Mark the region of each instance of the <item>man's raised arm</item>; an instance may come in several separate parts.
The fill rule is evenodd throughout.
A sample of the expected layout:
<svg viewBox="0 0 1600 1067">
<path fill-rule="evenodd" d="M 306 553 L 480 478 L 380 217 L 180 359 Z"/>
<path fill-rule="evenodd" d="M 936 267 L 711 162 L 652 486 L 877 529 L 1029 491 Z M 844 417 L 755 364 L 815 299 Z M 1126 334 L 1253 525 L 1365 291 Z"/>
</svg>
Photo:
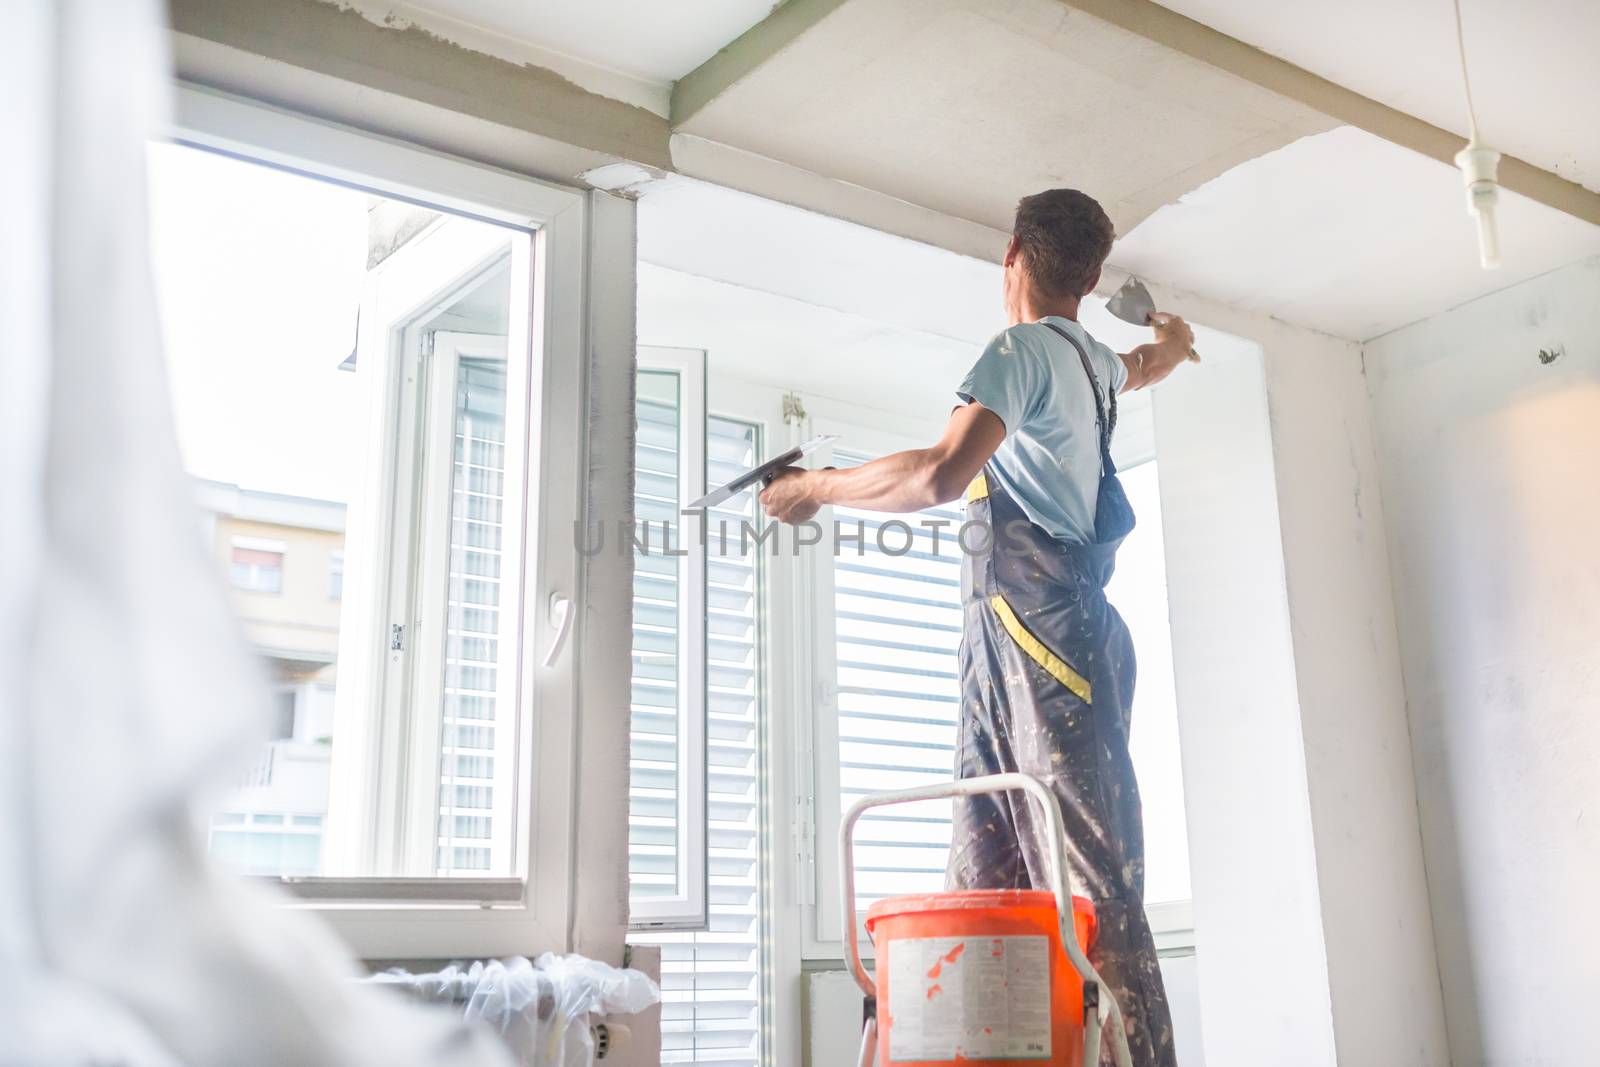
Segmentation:
<svg viewBox="0 0 1600 1067">
<path fill-rule="evenodd" d="M 1127 392 L 1153 385 L 1165 378 L 1183 361 L 1199 358 L 1193 354 L 1194 335 L 1191 328 L 1179 316 L 1158 312 L 1151 314 L 1151 324 L 1155 331 L 1156 339 L 1154 343 L 1142 345 L 1120 356 L 1128 370 L 1128 376 L 1120 392 Z"/>
</svg>

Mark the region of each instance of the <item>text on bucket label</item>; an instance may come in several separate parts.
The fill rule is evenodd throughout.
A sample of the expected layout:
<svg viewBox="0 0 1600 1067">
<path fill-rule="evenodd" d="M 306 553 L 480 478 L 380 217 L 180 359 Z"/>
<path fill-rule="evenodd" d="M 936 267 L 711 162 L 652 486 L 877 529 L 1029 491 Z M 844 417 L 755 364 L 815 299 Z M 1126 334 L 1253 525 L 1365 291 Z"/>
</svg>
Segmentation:
<svg viewBox="0 0 1600 1067">
<path fill-rule="evenodd" d="M 1041 935 L 988 938 L 895 939 L 888 944 L 890 1061 L 931 1061 L 960 1059 L 1048 1059 L 1051 1054 L 1050 986 L 1048 938 Z"/>
</svg>

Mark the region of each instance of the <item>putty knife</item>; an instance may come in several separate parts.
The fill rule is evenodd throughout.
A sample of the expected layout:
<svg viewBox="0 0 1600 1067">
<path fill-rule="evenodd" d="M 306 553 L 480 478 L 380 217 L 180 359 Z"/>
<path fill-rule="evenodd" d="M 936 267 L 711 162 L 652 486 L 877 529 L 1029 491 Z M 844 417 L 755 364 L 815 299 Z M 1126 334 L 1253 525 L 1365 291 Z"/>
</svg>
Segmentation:
<svg viewBox="0 0 1600 1067">
<path fill-rule="evenodd" d="M 747 488 L 758 485 L 765 486 L 784 467 L 793 465 L 806 455 L 825 445 L 837 440 L 838 435 L 819 435 L 791 448 L 778 456 L 742 473 L 732 480 L 688 505 L 686 510 L 706 509 L 718 505 Z"/>
<path fill-rule="evenodd" d="M 1156 311 L 1153 300 L 1147 288 L 1134 276 L 1130 274 L 1122 285 L 1107 302 L 1106 310 L 1124 322 L 1140 326 L 1149 325 L 1151 317 Z M 1192 347 L 1189 352 L 1189 358 L 1197 363 L 1201 359 Z"/>
</svg>

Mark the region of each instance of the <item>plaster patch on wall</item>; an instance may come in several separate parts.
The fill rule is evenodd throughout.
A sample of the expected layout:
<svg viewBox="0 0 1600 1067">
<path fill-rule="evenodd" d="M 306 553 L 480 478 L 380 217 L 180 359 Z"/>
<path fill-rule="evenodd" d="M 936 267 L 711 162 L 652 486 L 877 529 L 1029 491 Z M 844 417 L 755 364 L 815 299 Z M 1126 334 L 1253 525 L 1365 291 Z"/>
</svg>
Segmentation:
<svg viewBox="0 0 1600 1067">
<path fill-rule="evenodd" d="M 595 63 L 432 10 L 380 0 L 322 0 L 361 15 L 369 21 L 391 29 L 417 28 L 447 44 L 522 66 L 542 68 L 554 72 L 582 90 L 634 105 L 666 118 L 672 85 Z"/>
<path fill-rule="evenodd" d="M 1051 186 L 1076 185 L 1098 197 L 1123 231 L 1184 190 L 1232 165 L 1311 131 L 1330 128 L 1334 120 L 1292 101 L 1081 12 L 1065 12 L 1058 0 L 1022 0 L 1002 5 L 971 0 L 850 0 L 693 111 L 680 113 L 677 131 L 729 144 L 813 173 L 877 190 L 944 214 L 1008 230 L 1017 197 Z"/>
<path fill-rule="evenodd" d="M 1230 169 L 1161 208 L 1117 242 L 1111 258 L 1119 266 L 1257 314 L 1269 315 L 1351 340 L 1367 340 L 1600 251 L 1600 228 L 1506 189 L 1498 208 L 1503 246 L 1502 268 L 1492 273 L 1480 270 L 1474 230 L 1461 205 L 1461 175 L 1451 167 L 1346 125 L 1296 140 Z"/>
</svg>

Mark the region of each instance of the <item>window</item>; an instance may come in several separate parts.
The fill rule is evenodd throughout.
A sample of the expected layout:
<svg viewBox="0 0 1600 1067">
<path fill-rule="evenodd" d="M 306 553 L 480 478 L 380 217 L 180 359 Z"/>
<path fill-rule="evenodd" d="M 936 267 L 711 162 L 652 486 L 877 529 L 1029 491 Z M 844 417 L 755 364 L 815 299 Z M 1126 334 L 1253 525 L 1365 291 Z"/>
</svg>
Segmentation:
<svg viewBox="0 0 1600 1067">
<path fill-rule="evenodd" d="M 1153 457 L 1121 471 L 1121 480 L 1137 517 L 1137 525 L 1118 551 L 1118 565 L 1106 593 L 1129 627 L 1139 661 L 1130 745 L 1141 794 L 1146 852 L 1146 901 L 1159 947 L 1193 947 L 1191 888 L 1171 633 L 1169 622 L 1158 463 Z"/>
<path fill-rule="evenodd" d="M 235 588 L 249 592 L 275 594 L 282 592 L 282 575 L 285 547 L 281 542 L 234 538 L 231 556 L 230 578 Z"/>
<path fill-rule="evenodd" d="M 274 700 L 272 729 L 269 736 L 273 740 L 292 740 L 295 736 L 301 692 L 299 685 L 277 689 L 273 695 Z"/>
<path fill-rule="evenodd" d="M 832 560 L 833 651 L 836 674 L 837 750 L 840 812 L 868 793 L 946 782 L 953 776 L 959 691 L 956 656 L 961 634 L 960 555 L 954 539 L 965 515 L 953 504 L 907 517 L 906 534 L 892 516 L 835 507 L 833 517 L 860 540 L 847 543 Z M 951 810 L 947 800 L 870 811 L 858 824 L 856 850 L 858 902 L 863 909 L 884 896 L 942 891 L 951 833 Z M 875 457 L 836 448 L 833 463 L 852 467 Z"/>
<path fill-rule="evenodd" d="M 439 702 L 438 753 L 441 831 L 433 846 L 434 872 L 441 875 L 477 872 L 509 873 L 513 862 L 510 837 L 514 723 L 508 712 L 515 704 L 516 613 L 504 591 L 516 588 L 518 563 L 515 514 L 521 502 L 507 496 L 507 425 L 521 426 L 527 415 L 507 403 L 521 391 L 509 382 L 504 335 L 483 329 L 470 332 L 435 330 L 429 339 L 433 397 L 430 439 L 442 443 L 437 455 L 423 458 L 424 500 L 447 502 L 422 523 L 423 576 L 415 626 L 423 634 L 430 620 L 443 620 L 443 644 L 419 648 L 414 679 L 427 703 Z M 488 847 L 458 847 L 452 816 L 468 813 L 490 828 Z M 450 787 L 463 781 L 487 781 L 483 808 L 461 810 Z M 512 267 L 506 258 L 480 284 L 498 298 L 498 275 Z M 418 755 L 423 768 L 432 763 L 431 751 Z M 440 571 L 446 580 L 429 584 L 429 576 Z M 503 757 L 495 774 L 497 752 Z"/>
<path fill-rule="evenodd" d="M 227 811 L 213 821 L 209 839 L 210 852 L 233 867 L 252 874 L 311 875 L 317 870 L 321 840 L 320 817 L 269 813 L 248 814 Z"/>
<path fill-rule="evenodd" d="M 505 445 L 527 426 L 527 359 L 508 359 L 513 343 L 525 350 L 533 236 L 529 232 L 364 193 L 185 147 L 161 148 L 155 178 L 185 198 L 165 228 L 168 310 L 179 334 L 219 333 L 206 348 L 207 377 L 175 346 L 179 412 L 190 466 L 256 500 L 255 511 L 217 514 L 228 529 L 266 518 L 282 539 L 233 536 L 230 567 L 236 589 L 280 595 L 270 614 L 241 603 L 251 633 L 291 687 L 315 677 L 334 685 L 336 712 L 328 784 L 330 831 L 323 857 L 333 870 L 383 875 L 515 874 L 510 832 L 515 776 L 516 611 L 502 597 L 521 580 L 522 458 Z M 351 749 L 377 741 L 388 719 L 405 737 L 394 797 L 369 779 L 358 795 L 337 780 L 361 775 Z M 469 811 L 491 822 L 488 844 L 457 849 L 448 818 L 458 812 L 450 787 L 463 781 L 482 786 L 486 805 Z M 286 586 L 282 561 L 292 542 L 297 559 L 328 548 L 333 605 L 296 577 Z M 292 337 L 244 338 L 203 316 L 237 311 L 239 322 L 264 319 L 267 307 L 298 309 L 275 327 Z M 366 325 L 352 375 L 337 360 L 357 313 Z M 291 394 L 308 416 L 289 428 L 265 414 Z M 343 509 L 342 530 L 316 526 L 318 500 Z M 453 727 L 467 720 L 480 728 L 477 749 L 456 747 Z M 346 559 L 359 575 L 361 596 L 343 601 Z"/>
<path fill-rule="evenodd" d="M 573 594 L 579 569 L 572 539 L 583 425 L 569 398 L 582 384 L 583 195 L 208 94 L 180 90 L 184 143 L 150 148 L 154 257 L 181 446 L 235 589 L 239 617 L 278 683 L 274 740 L 217 820 L 210 839 L 218 857 L 252 873 L 292 876 L 303 896 L 341 900 L 327 915 L 365 956 L 494 954 L 567 944 L 574 770 L 559 738 L 569 735 L 575 689 L 570 656 L 544 657 L 561 619 L 543 608 Z"/>
<path fill-rule="evenodd" d="M 703 493 L 706 482 L 704 354 L 686 350 L 648 349 L 641 351 L 637 387 L 635 527 L 631 534 L 635 568 L 630 773 L 630 919 L 635 926 L 699 928 L 706 924 L 707 586 L 707 554 L 698 550 L 700 521 L 681 509 Z"/>
<path fill-rule="evenodd" d="M 708 915 L 704 930 L 692 932 L 640 931 L 630 937 L 631 943 L 659 945 L 662 951 L 662 1064 L 755 1065 L 762 1060 L 764 990 L 761 804 L 763 769 L 761 730 L 760 556 L 738 537 L 742 523 L 756 519 L 754 498 L 747 492 L 709 511 L 706 556 L 706 672 Z M 716 486 L 754 464 L 761 453 L 758 427 L 742 420 L 712 416 L 705 424 L 706 481 Z M 630 824 L 634 887 L 659 885 L 651 835 L 657 826 L 648 809 L 636 805 Z M 636 602 L 636 650 L 660 629 L 650 609 L 663 598 L 642 587 L 647 602 Z M 647 408 L 666 393 L 660 387 L 653 398 L 642 380 L 653 371 L 641 370 L 640 449 L 645 449 L 646 414 L 663 415 Z M 654 727 L 660 702 L 636 705 L 636 756 L 641 746 L 639 727 Z M 660 729 L 643 734 L 643 747 L 659 744 Z M 640 455 L 640 493 L 651 491 L 644 483 L 645 456 Z M 656 765 L 666 762 L 657 748 L 644 747 Z M 674 465 L 663 460 L 653 464 L 659 473 Z"/>
</svg>

